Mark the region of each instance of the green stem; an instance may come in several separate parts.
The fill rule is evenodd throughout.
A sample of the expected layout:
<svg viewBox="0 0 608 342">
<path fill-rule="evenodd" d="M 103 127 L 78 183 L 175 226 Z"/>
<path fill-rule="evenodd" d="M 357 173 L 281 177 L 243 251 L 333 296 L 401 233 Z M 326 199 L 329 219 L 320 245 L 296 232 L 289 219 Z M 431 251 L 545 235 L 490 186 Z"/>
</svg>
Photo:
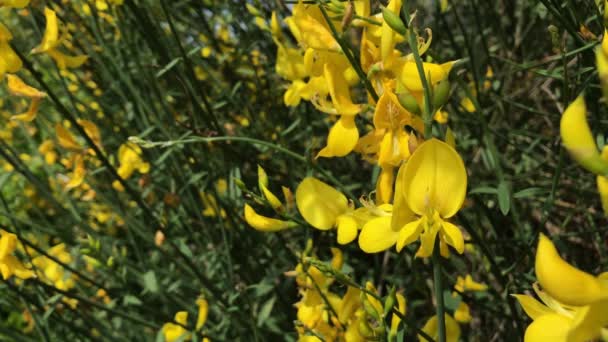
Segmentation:
<svg viewBox="0 0 608 342">
<path fill-rule="evenodd" d="M 446 333 L 445 318 L 444 314 L 445 310 L 444 304 L 443 293 L 442 272 L 441 265 L 441 257 L 440 252 L 439 241 L 437 238 L 434 248 L 432 257 L 433 269 L 434 285 L 436 301 L 436 311 L 438 327 L 438 338 L 437 342 L 446 342 Z"/>
<path fill-rule="evenodd" d="M 405 19 L 406 24 L 408 28 L 408 42 L 414 58 L 419 76 L 424 89 L 423 104 L 424 102 L 423 114 L 423 118 L 425 129 L 424 136 L 426 140 L 432 138 L 433 109 L 431 102 L 431 91 L 430 86 L 425 74 L 423 66 L 423 62 L 419 53 L 416 35 L 413 29 L 410 25 L 410 18 L 407 0 L 403 5 L 401 9 L 402 14 Z"/>
</svg>

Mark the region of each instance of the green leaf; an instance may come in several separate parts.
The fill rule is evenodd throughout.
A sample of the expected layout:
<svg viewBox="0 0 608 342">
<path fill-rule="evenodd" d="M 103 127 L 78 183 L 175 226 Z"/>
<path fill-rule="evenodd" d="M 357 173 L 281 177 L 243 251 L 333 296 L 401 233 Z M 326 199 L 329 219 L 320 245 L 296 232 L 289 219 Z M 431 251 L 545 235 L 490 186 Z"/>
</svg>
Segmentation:
<svg viewBox="0 0 608 342">
<path fill-rule="evenodd" d="M 257 326 L 259 327 L 263 325 L 270 315 L 276 300 L 276 296 L 274 296 L 264 303 L 258 314 L 257 321 Z"/>
<path fill-rule="evenodd" d="M 533 187 L 525 189 L 524 189 L 517 192 L 513 194 L 513 198 L 518 199 L 522 198 L 535 197 L 533 196 L 538 195 L 548 192 L 546 191 L 548 190 L 537 187 Z"/>
<path fill-rule="evenodd" d="M 499 207 L 503 215 L 507 215 L 510 209 L 510 194 L 509 187 L 506 181 L 501 181 L 498 186 L 497 190 L 497 194 Z"/>
<path fill-rule="evenodd" d="M 128 294 L 123 297 L 123 305 L 126 306 L 133 305 L 137 306 L 142 305 L 142 301 L 138 298 L 132 295 Z"/>
<path fill-rule="evenodd" d="M 485 186 L 481 186 L 473 189 L 468 193 L 471 194 L 495 194 L 497 193 L 497 189 L 492 187 Z"/>
<path fill-rule="evenodd" d="M 143 281 L 145 290 L 146 290 L 152 293 L 157 293 L 159 288 L 158 287 L 158 283 L 155 274 L 153 270 L 150 270 L 143 275 Z"/>
<path fill-rule="evenodd" d="M 443 292 L 444 302 L 445 307 L 451 311 L 455 311 L 458 307 L 459 306 L 461 301 L 461 297 L 458 295 L 453 297 L 451 291 L 445 291 Z"/>
</svg>

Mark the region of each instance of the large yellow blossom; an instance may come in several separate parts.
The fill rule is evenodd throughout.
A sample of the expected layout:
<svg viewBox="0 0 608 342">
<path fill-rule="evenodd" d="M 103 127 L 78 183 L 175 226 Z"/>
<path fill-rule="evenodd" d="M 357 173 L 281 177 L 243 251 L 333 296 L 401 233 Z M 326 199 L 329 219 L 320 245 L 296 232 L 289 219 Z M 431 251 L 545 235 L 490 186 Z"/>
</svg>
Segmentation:
<svg viewBox="0 0 608 342">
<path fill-rule="evenodd" d="M 596 277 L 572 266 L 562 259 L 550 239 L 541 234 L 537 250 L 535 264 L 536 275 L 542 291 L 535 286 L 534 290 L 544 303 L 544 305 L 529 295 L 515 295 L 525 311 L 534 321 L 527 329 L 525 335 L 525 342 L 555 341 L 560 342 L 581 342 L 593 340 L 602 336 L 603 327 L 608 323 L 608 276 L 604 273 Z"/>
</svg>

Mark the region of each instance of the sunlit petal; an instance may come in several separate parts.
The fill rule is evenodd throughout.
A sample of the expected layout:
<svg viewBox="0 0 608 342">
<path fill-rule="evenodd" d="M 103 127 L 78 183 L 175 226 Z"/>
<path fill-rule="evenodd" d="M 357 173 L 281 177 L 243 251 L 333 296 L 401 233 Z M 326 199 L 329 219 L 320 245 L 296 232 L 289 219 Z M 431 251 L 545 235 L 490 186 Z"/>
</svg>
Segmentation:
<svg viewBox="0 0 608 342">
<path fill-rule="evenodd" d="M 321 181 L 311 177 L 307 177 L 299 184 L 296 190 L 296 201 L 297 207 L 301 215 L 309 224 L 318 229 L 325 230 L 331 229 L 335 224 L 337 218 L 348 210 L 348 202 L 346 197 L 340 192 L 332 187 Z"/>
</svg>

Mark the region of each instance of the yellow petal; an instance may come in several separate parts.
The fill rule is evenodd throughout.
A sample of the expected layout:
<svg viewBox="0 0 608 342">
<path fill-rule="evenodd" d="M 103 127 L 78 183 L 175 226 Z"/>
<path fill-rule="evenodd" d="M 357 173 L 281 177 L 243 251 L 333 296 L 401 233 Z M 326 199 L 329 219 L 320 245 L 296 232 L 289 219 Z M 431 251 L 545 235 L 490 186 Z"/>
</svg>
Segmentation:
<svg viewBox="0 0 608 342">
<path fill-rule="evenodd" d="M 427 218 L 423 217 L 419 219 L 408 223 L 399 231 L 396 248 L 399 253 L 403 247 L 417 240 L 423 230 L 426 219 Z"/>
<path fill-rule="evenodd" d="M 393 313 L 391 319 L 390 332 L 390 336 L 396 336 L 399 324 L 401 322 L 401 318 L 397 315 Z M 398 306 L 398 311 L 403 315 L 407 314 L 406 313 L 406 300 L 404 296 L 400 293 L 395 293 L 395 296 L 397 300 Z"/>
<path fill-rule="evenodd" d="M 70 132 L 59 123 L 55 124 L 55 132 L 58 139 L 59 145 L 65 148 L 77 150 L 81 149 L 81 147 L 76 141 Z"/>
<path fill-rule="evenodd" d="M 20 96 L 32 98 L 41 98 L 46 96 L 46 93 L 42 92 L 35 88 L 28 85 L 20 78 L 16 75 L 10 74 L 7 77 L 7 86 L 10 93 L 15 96 Z"/>
<path fill-rule="evenodd" d="M 20 9 L 25 7 L 29 4 L 30 0 L 3 0 L 1 1 L 0 2 L 0 7 L 11 8 L 15 8 Z"/>
<path fill-rule="evenodd" d="M 525 333 L 524 342 L 545 342 L 549 341 L 554 342 L 566 342 L 567 340 L 568 331 L 572 323 L 571 318 L 557 314 L 550 314 L 541 316 L 532 323 L 527 329 Z"/>
<path fill-rule="evenodd" d="M 337 248 L 331 248 L 332 258 L 331 263 L 331 267 L 336 270 L 340 270 L 343 266 L 344 258 L 343 254 L 341 250 Z"/>
<path fill-rule="evenodd" d="M 4 259 L 5 258 L 9 255 L 15 250 L 17 241 L 17 236 L 14 234 L 3 231 L 2 232 L 2 236 L 0 239 L 0 260 Z"/>
<path fill-rule="evenodd" d="M 472 319 L 471 315 L 470 314 L 470 308 L 465 302 L 461 301 L 454 313 L 454 318 L 457 322 L 462 323 L 469 323 Z"/>
<path fill-rule="evenodd" d="M 244 213 L 246 222 L 252 227 L 257 230 L 265 232 L 274 232 L 282 230 L 296 226 L 294 222 L 289 221 L 285 221 L 271 218 L 257 214 L 252 207 L 245 203 Z"/>
<path fill-rule="evenodd" d="M 466 194 L 467 176 L 463 161 L 454 149 L 442 141 L 435 139 L 431 139 L 421 144 L 412 155 L 406 164 L 402 182 L 402 189 L 409 207 L 417 214 L 422 216 L 428 214 L 430 210 L 437 210 L 443 219 L 453 216 L 461 208 Z"/>
<path fill-rule="evenodd" d="M 47 51 L 48 55 L 53 58 L 58 67 L 63 70 L 69 68 L 77 68 L 84 64 L 88 60 L 88 56 L 86 55 L 69 56 L 61 52 L 56 49 L 52 49 Z"/>
<path fill-rule="evenodd" d="M 555 312 L 545 305 L 533 298 L 532 296 L 519 294 L 512 295 L 516 298 L 526 313 L 532 320 L 536 320 L 540 316 Z"/>
<path fill-rule="evenodd" d="M 10 255 L 0 261 L 6 268 L 10 269 L 10 273 L 15 275 L 18 278 L 23 279 L 27 279 L 35 277 L 35 273 L 31 270 L 26 268 L 21 261 L 14 256 Z"/>
<path fill-rule="evenodd" d="M 396 43 L 395 38 L 396 33 L 384 19 L 382 24 L 381 31 L 381 54 L 383 63 L 387 63 L 388 58 L 392 53 Z M 394 13 L 398 16 L 400 12 L 401 8 L 401 0 L 390 0 L 386 7 L 387 9 Z"/>
<path fill-rule="evenodd" d="M 382 170 L 378 178 L 376 186 L 376 200 L 377 204 L 390 203 L 393 193 L 394 172 L 393 167 L 388 166 L 386 167 L 382 167 Z"/>
<path fill-rule="evenodd" d="M 332 100 L 332 102 L 336 110 L 338 115 L 343 115 L 351 116 L 355 115 L 361 111 L 361 105 L 354 104 L 351 99 L 348 83 L 341 73 L 337 72 L 336 67 L 326 64 L 324 65 L 324 73 Z"/>
<path fill-rule="evenodd" d="M 55 11 L 54 11 L 47 7 L 45 7 L 44 12 L 46 20 L 46 26 L 44 35 L 42 41 L 39 46 L 32 50 L 33 53 L 44 52 L 48 51 L 56 47 L 59 43 L 58 39 L 59 37 L 59 30 L 57 17 Z"/>
<path fill-rule="evenodd" d="M 407 223 L 416 219 L 415 213 L 408 207 L 404 194 L 401 190 L 403 181 L 403 174 L 405 170 L 405 163 L 399 169 L 396 179 L 395 183 L 395 187 L 396 191 L 394 195 L 394 201 L 393 212 L 391 220 L 391 227 L 393 231 L 398 231 Z"/>
<path fill-rule="evenodd" d="M 444 316 L 446 328 L 446 342 L 458 342 L 461 333 L 460 328 L 458 324 L 447 312 Z M 428 320 L 424 326 L 422 330 L 428 335 L 437 341 L 438 339 L 438 325 L 437 316 L 435 315 Z M 427 341 L 423 337 L 419 335 L 418 337 L 419 341 Z"/>
<path fill-rule="evenodd" d="M 2 77 L 5 72 L 14 73 L 18 72 L 22 66 L 22 61 L 11 47 L 9 43 L 0 41 L 0 77 Z"/>
<path fill-rule="evenodd" d="M 576 268 L 569 264 L 561 258 L 551 240 L 541 233 L 539 240 L 536 256 L 535 265 L 536 275 L 539 282 L 545 292 L 557 300 L 567 305 L 576 306 L 581 306 L 589 304 L 603 298 L 608 297 L 608 291 L 602 285 L 600 281 L 591 275 Z"/>
<path fill-rule="evenodd" d="M 360 249 L 367 253 L 377 253 L 391 248 L 395 243 L 399 234 L 398 232 L 391 229 L 391 216 L 384 216 L 382 217 L 377 217 L 367 222 L 363 227 L 359 236 L 358 242 Z"/>
<path fill-rule="evenodd" d="M 596 178 L 597 187 L 599 192 L 603 210 L 606 216 L 608 213 L 608 178 L 598 175 Z M 608 160 L 608 146 L 604 146 L 601 156 L 603 160 Z"/>
<path fill-rule="evenodd" d="M 347 244 L 351 242 L 356 239 L 358 230 L 357 227 L 357 222 L 352 216 L 346 215 L 341 215 L 336 219 L 337 233 L 337 242 L 342 245 Z"/>
<path fill-rule="evenodd" d="M 204 299 L 197 299 L 196 303 L 198 307 L 198 312 L 197 321 L 195 326 L 195 330 L 197 330 L 197 331 L 203 326 L 207 319 L 208 313 L 208 302 Z"/>
<path fill-rule="evenodd" d="M 597 174 L 604 172 L 608 169 L 608 164 L 599 155 L 598 149 L 586 119 L 586 105 L 582 93 L 576 100 L 567 107 L 562 116 L 560 124 L 560 131 L 563 145 L 577 162 L 586 169 Z"/>
<path fill-rule="evenodd" d="M 400 79 L 403 84 L 409 90 L 413 92 L 421 92 L 424 90 L 422 82 L 419 75 L 417 67 L 415 62 L 411 61 L 405 63 L 401 72 Z M 433 85 L 447 78 L 454 62 L 448 62 L 441 65 L 432 63 L 423 63 L 423 69 L 425 73 L 426 79 L 429 85 Z"/>
<path fill-rule="evenodd" d="M 309 224 L 318 229 L 323 230 L 331 229 L 336 223 L 337 218 L 349 209 L 347 199 L 342 193 L 325 183 L 312 177 L 306 177 L 298 186 L 296 190 L 296 201 L 297 207 L 301 215 Z"/>
<path fill-rule="evenodd" d="M 327 146 L 318 153 L 317 157 L 341 157 L 350 153 L 356 145 L 359 138 L 359 134 L 353 116 L 341 116 L 331 129 L 328 136 Z"/>
<path fill-rule="evenodd" d="M 464 251 L 464 239 L 462 233 L 459 228 L 455 225 L 446 221 L 442 221 L 442 231 L 444 235 L 446 241 L 450 246 L 454 247 L 459 254 L 462 254 Z"/>
<path fill-rule="evenodd" d="M 595 340 L 601 336 L 601 330 L 608 322 L 608 300 L 602 300 L 577 310 L 574 317 L 571 330 L 568 335 L 569 341 L 588 341 Z"/>
<path fill-rule="evenodd" d="M 20 114 L 18 114 L 11 116 L 11 120 L 15 120 L 25 122 L 30 122 L 34 120 L 36 118 L 38 110 L 40 105 L 41 99 L 39 98 L 34 98 L 30 104 L 28 111 Z"/>
</svg>

